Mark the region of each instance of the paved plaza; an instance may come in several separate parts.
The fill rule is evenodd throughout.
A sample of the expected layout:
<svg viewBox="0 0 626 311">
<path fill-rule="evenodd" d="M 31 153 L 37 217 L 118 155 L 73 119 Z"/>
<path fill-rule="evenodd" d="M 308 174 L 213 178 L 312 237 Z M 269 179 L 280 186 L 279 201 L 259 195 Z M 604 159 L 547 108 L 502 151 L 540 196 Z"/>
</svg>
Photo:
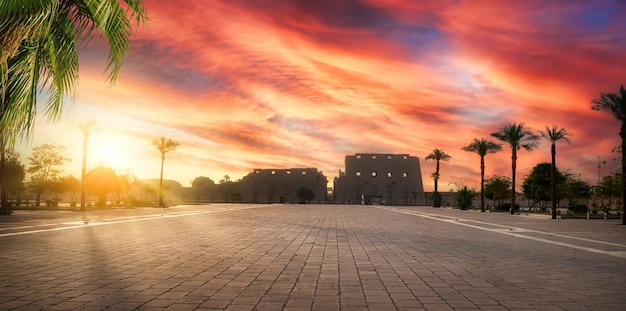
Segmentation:
<svg viewBox="0 0 626 311">
<path fill-rule="evenodd" d="M 613 220 L 551 220 L 543 216 L 515 215 L 423 207 L 397 207 L 341 205 L 278 205 L 213 204 L 209 205 L 88 211 L 84 213 L 67 211 L 16 211 L 14 215 L 0 217 L 0 310 L 626 310 L 626 227 Z"/>
</svg>

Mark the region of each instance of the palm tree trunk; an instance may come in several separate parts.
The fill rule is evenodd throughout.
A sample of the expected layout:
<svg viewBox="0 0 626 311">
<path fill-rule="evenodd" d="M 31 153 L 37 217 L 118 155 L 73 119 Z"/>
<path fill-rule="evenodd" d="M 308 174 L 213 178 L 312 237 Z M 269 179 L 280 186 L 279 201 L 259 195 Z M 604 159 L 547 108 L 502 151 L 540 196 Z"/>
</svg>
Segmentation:
<svg viewBox="0 0 626 311">
<path fill-rule="evenodd" d="M 552 210 L 551 208 L 552 219 L 557 219 L 556 206 L 557 201 L 556 196 L 556 177 L 555 179 L 556 173 L 556 147 L 554 142 L 553 141 L 551 148 L 552 163 L 551 168 L 551 188 Z"/>
<path fill-rule="evenodd" d="M 516 193 L 515 189 L 516 171 L 516 163 L 517 157 L 516 153 L 516 148 L 512 148 L 512 181 L 511 200 L 511 204 L 510 213 L 512 216 L 515 212 L 515 205 Z"/>
<path fill-rule="evenodd" d="M 622 225 L 626 225 L 626 122 L 622 122 L 622 127 L 619 132 L 619 136 L 622 138 Z"/>
<path fill-rule="evenodd" d="M 435 193 L 438 193 L 438 188 L 439 170 L 439 160 L 437 160 L 436 163 L 436 174 L 434 182 L 434 189 Z"/>
<path fill-rule="evenodd" d="M 484 191 L 484 173 L 485 167 L 484 162 L 484 158 L 485 157 L 481 156 L 481 212 L 485 212 L 485 208 Z"/>
<path fill-rule="evenodd" d="M 86 193 L 85 181 L 86 173 L 86 162 L 87 152 L 88 134 L 84 132 L 83 149 L 82 167 L 81 176 L 81 194 L 80 209 L 81 211 L 85 211 L 86 205 L 85 207 Z"/>
<path fill-rule="evenodd" d="M 162 160 L 160 174 L 159 193 L 159 207 L 160 207 L 164 206 L 163 201 L 163 177 L 164 163 L 165 155 L 166 154 L 162 153 Z"/>
</svg>

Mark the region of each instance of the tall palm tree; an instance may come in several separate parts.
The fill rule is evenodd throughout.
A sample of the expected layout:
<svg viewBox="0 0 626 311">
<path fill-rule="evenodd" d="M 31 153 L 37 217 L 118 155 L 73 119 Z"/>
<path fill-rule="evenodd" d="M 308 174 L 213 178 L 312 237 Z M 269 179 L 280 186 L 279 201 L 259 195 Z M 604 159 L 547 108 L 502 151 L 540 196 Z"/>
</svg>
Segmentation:
<svg viewBox="0 0 626 311">
<path fill-rule="evenodd" d="M 166 138 L 165 135 L 159 139 L 155 139 L 152 144 L 161 154 L 161 168 L 160 172 L 159 191 L 159 206 L 164 207 L 162 194 L 163 184 L 163 172 L 164 166 L 165 154 L 176 149 L 180 145 L 179 143 Z"/>
<path fill-rule="evenodd" d="M 619 93 L 601 93 L 599 98 L 594 99 L 591 101 L 592 105 L 591 109 L 594 110 L 610 112 L 619 121 L 621 121 L 621 126 L 619 134 L 621 138 L 622 166 L 622 202 L 626 202 L 626 91 L 623 85 L 620 88 Z M 623 204 L 622 219 L 622 225 L 626 225 L 626 204 Z"/>
<path fill-rule="evenodd" d="M 128 50 L 131 31 L 131 20 L 142 23 L 148 20 L 141 0 L 125 0 L 121 1 L 101 0 L 52 0 L 48 1 L 26 0 L 0 1 L 0 72 L 0 152 L 14 143 L 17 137 L 27 137 L 31 135 L 37 110 L 37 94 L 40 87 L 47 89 L 49 96 L 45 111 L 46 116 L 52 120 L 58 120 L 62 112 L 65 95 L 73 95 L 78 78 L 78 56 L 77 45 L 88 41 L 95 36 L 95 30 L 107 39 L 109 47 L 108 68 L 110 70 L 109 81 L 114 82 L 121 66 L 123 57 Z M 1 200 L 0 214 L 7 210 L 5 200 Z M 0 170 L 5 165 L 0 158 Z"/>
<path fill-rule="evenodd" d="M 83 156 L 82 160 L 81 183 L 81 195 L 80 210 L 83 211 L 85 210 L 85 200 L 86 194 L 85 183 L 86 171 L 87 153 L 88 139 L 89 135 L 92 131 L 96 122 L 95 118 L 84 122 L 79 125 L 79 129 L 80 129 L 83 135 Z"/>
<path fill-rule="evenodd" d="M 501 150 L 501 145 L 487 140 L 488 139 L 482 138 L 480 139 L 474 138 L 473 142 L 467 146 L 462 148 L 462 150 L 470 152 L 475 152 L 480 156 L 481 180 L 481 193 L 480 191 L 481 199 L 481 212 L 485 212 L 484 191 L 484 169 L 485 171 L 484 157 L 489 153 L 495 153 Z"/>
<path fill-rule="evenodd" d="M 557 219 L 556 206 L 556 190 L 557 186 L 555 181 L 556 179 L 556 141 L 563 141 L 567 143 L 572 143 L 568 136 L 572 135 L 563 128 L 559 128 L 554 125 L 551 128 L 547 126 L 545 127 L 545 131 L 541 132 L 541 136 L 551 142 L 551 186 L 552 210 L 551 208 L 552 219 Z"/>
<path fill-rule="evenodd" d="M 451 158 L 451 156 L 442 150 L 435 148 L 430 154 L 426 156 L 425 160 L 434 160 L 436 163 L 436 169 L 432 176 L 434 180 L 434 189 L 433 206 L 438 207 L 440 203 L 435 202 L 439 196 L 438 189 L 438 181 L 440 177 L 440 172 L 439 174 L 440 166 L 440 161 L 448 162 Z"/>
<path fill-rule="evenodd" d="M 512 152 L 512 175 L 511 182 L 512 180 L 511 197 L 512 199 L 510 213 L 514 215 L 516 204 L 515 206 L 516 189 L 515 191 L 516 171 L 517 151 L 523 148 L 528 151 L 530 151 L 536 147 L 539 136 L 524 127 L 524 123 L 517 123 L 507 123 L 496 132 L 492 133 L 491 136 L 509 144 Z"/>
</svg>

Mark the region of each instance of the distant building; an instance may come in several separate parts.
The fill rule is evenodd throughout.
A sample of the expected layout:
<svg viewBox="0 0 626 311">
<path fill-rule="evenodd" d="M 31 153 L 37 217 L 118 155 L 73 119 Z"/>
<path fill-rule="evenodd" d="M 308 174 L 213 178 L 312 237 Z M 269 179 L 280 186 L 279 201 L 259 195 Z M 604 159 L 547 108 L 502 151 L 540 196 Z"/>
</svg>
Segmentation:
<svg viewBox="0 0 626 311">
<path fill-rule="evenodd" d="M 289 169 L 256 169 L 241 179 L 239 188 L 242 202 L 261 203 L 298 203 L 297 192 L 299 188 L 304 187 L 312 191 L 315 197 L 310 203 L 326 203 L 327 199 L 327 179 L 322 172 L 314 168 L 293 168 Z"/>
<path fill-rule="evenodd" d="M 419 158 L 405 154 L 356 154 L 345 158 L 345 172 L 339 172 L 339 176 L 334 181 L 334 196 L 333 201 L 336 203 L 369 204 L 413 205 L 424 204 L 425 200 Z"/>
</svg>

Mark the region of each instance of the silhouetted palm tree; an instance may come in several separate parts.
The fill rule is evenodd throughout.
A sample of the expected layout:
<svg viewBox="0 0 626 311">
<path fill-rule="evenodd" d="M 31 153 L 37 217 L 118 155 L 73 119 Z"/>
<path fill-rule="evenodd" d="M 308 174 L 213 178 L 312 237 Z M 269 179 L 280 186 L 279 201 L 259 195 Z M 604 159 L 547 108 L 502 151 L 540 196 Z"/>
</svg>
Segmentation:
<svg viewBox="0 0 626 311">
<path fill-rule="evenodd" d="M 164 206 L 163 201 L 162 195 L 163 183 L 163 172 L 164 166 L 165 154 L 176 149 L 180 145 L 179 143 L 166 138 L 165 135 L 159 139 L 155 139 L 152 144 L 161 154 L 161 168 L 160 172 L 159 193 L 159 205 L 160 207 Z"/>
<path fill-rule="evenodd" d="M 484 157 L 489 153 L 495 153 L 501 150 L 501 145 L 487 140 L 488 139 L 482 138 L 480 139 L 474 138 L 473 142 L 467 146 L 462 148 L 462 150 L 470 152 L 475 152 L 480 156 L 481 176 L 481 188 L 480 192 L 481 200 L 481 212 L 485 212 L 484 191 L 484 169 L 485 171 Z"/>
<path fill-rule="evenodd" d="M 440 205 L 435 202 L 438 197 L 439 199 L 438 186 L 438 181 L 440 177 L 440 172 L 439 174 L 440 166 L 440 161 L 448 162 L 451 158 L 451 156 L 440 149 L 436 148 L 427 156 L 426 156 L 425 160 L 434 160 L 436 163 L 436 171 L 431 175 L 434 179 L 434 187 L 433 206 L 437 207 Z"/>
<path fill-rule="evenodd" d="M 601 93 L 600 97 L 592 100 L 592 110 L 604 111 L 609 112 L 619 121 L 621 121 L 621 126 L 619 134 L 621 138 L 622 166 L 622 202 L 626 202 L 626 91 L 623 85 L 620 88 L 619 93 Z M 622 219 L 622 225 L 626 225 L 626 204 L 623 204 Z"/>
<path fill-rule="evenodd" d="M 552 219 L 557 219 L 556 206 L 557 201 L 556 198 L 556 191 L 557 185 L 555 181 L 556 179 L 556 141 L 563 141 L 567 143 L 571 143 L 570 139 L 568 138 L 571 134 L 567 132 L 564 128 L 559 128 L 553 125 L 552 128 L 546 126 L 545 131 L 541 132 L 541 136 L 545 138 L 551 142 L 551 192 L 552 210 L 551 208 Z"/>
<path fill-rule="evenodd" d="M 496 132 L 492 133 L 491 136 L 509 144 L 512 151 L 512 177 L 511 200 L 512 198 L 510 213 L 514 215 L 516 204 L 515 206 L 516 192 L 515 188 L 516 174 L 517 151 L 523 148 L 528 151 L 530 151 L 536 147 L 539 136 L 526 129 L 523 123 L 517 123 L 507 123 Z"/>
<path fill-rule="evenodd" d="M 81 181 L 81 193 L 80 210 L 83 211 L 85 210 L 85 203 L 86 191 L 85 187 L 86 167 L 87 157 L 88 137 L 92 130 L 97 120 L 92 119 L 84 122 L 79 125 L 79 129 L 80 129 L 83 135 L 83 156 L 82 160 Z"/>
</svg>

